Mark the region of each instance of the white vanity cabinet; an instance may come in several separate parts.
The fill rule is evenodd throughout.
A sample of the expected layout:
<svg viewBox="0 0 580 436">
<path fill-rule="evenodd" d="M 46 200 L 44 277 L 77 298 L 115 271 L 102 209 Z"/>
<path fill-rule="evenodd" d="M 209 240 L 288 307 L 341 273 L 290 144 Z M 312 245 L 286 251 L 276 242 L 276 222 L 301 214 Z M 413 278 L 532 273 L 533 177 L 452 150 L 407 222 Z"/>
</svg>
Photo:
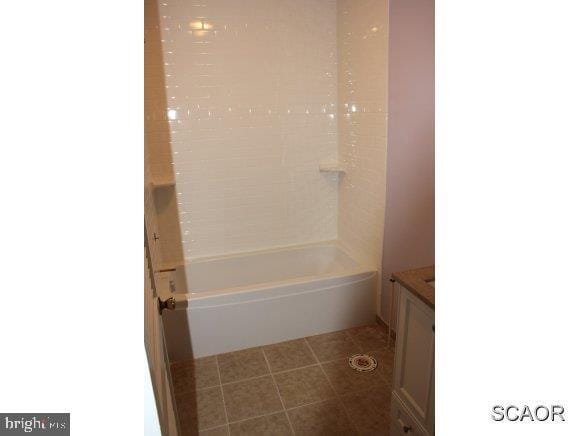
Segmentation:
<svg viewBox="0 0 580 436">
<path fill-rule="evenodd" d="M 399 292 L 396 352 L 391 411 L 391 435 L 434 435 L 434 361 L 435 333 L 434 310 L 414 295 L 403 286 L 397 282 L 396 286 Z"/>
<path fill-rule="evenodd" d="M 397 396 L 393 392 L 391 403 L 391 421 L 390 436 L 430 436 L 424 428 L 408 411 L 401 403 Z"/>
</svg>

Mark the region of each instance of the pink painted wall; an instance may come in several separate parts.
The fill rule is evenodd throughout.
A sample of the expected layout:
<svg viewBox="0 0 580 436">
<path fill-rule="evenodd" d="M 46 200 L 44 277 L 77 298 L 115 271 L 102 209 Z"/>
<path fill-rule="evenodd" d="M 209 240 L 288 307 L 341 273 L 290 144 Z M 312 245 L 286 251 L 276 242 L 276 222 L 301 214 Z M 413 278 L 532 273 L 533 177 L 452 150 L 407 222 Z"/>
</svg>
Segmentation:
<svg viewBox="0 0 580 436">
<path fill-rule="evenodd" d="M 434 9 L 434 0 L 389 0 L 388 101 L 386 199 L 385 228 L 383 250 L 383 275 L 381 301 L 381 316 L 386 320 L 390 317 L 391 285 L 388 279 L 393 272 L 434 264 L 435 251 L 434 224 Z"/>
</svg>

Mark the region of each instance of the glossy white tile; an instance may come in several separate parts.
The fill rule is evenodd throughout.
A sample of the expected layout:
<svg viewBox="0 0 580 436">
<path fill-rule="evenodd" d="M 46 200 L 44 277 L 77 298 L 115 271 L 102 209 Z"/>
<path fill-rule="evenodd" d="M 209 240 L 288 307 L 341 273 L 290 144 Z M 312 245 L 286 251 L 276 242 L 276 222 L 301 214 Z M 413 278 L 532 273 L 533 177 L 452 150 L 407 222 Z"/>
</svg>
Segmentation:
<svg viewBox="0 0 580 436">
<path fill-rule="evenodd" d="M 230 0 L 203 0 L 196 2 L 165 0 L 159 3 L 167 112 L 156 112 L 150 124 L 151 132 L 157 132 L 156 123 L 165 118 L 169 126 L 182 243 L 185 257 L 189 258 L 333 239 L 337 238 L 338 180 L 318 172 L 319 161 L 336 160 L 338 155 L 338 123 L 336 119 L 337 85 L 336 0 L 307 0 L 287 1 L 253 0 L 241 2 Z"/>
<path fill-rule="evenodd" d="M 338 106 L 339 158 L 346 170 L 339 187 L 338 235 L 340 240 L 361 260 L 379 269 L 381 265 L 385 203 L 386 169 L 386 149 L 387 19 L 387 2 L 380 0 L 338 0 Z"/>
</svg>

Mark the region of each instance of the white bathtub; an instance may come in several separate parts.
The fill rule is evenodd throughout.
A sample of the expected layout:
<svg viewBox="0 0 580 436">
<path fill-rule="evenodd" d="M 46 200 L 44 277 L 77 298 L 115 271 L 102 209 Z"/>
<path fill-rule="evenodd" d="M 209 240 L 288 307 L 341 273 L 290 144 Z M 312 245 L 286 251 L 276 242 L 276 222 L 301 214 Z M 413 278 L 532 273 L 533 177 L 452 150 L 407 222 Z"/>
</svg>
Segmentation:
<svg viewBox="0 0 580 436">
<path fill-rule="evenodd" d="M 330 243 L 305 245 L 288 248 L 197 260 L 177 269 L 172 278 L 175 284 L 173 296 L 178 302 L 178 310 L 163 313 L 170 361 L 216 354 L 298 338 L 373 323 L 375 318 L 377 278 L 376 271 L 360 266 L 338 244 Z"/>
</svg>

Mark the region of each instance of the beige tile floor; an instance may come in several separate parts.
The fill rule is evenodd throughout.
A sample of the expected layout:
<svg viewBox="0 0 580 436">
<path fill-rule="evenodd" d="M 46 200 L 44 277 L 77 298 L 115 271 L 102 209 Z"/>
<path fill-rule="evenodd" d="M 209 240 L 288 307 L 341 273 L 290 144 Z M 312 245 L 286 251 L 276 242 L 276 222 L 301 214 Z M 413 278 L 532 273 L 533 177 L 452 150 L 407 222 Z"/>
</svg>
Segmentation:
<svg viewBox="0 0 580 436">
<path fill-rule="evenodd" d="M 173 363 L 171 369 L 182 436 L 196 434 L 196 425 L 201 435 L 388 435 L 390 398 L 394 342 L 388 343 L 386 330 L 381 326 L 373 325 L 306 338 L 188 361 Z M 356 372 L 348 366 L 348 356 L 357 353 L 372 354 L 378 361 L 377 370 L 370 372 Z"/>
</svg>

